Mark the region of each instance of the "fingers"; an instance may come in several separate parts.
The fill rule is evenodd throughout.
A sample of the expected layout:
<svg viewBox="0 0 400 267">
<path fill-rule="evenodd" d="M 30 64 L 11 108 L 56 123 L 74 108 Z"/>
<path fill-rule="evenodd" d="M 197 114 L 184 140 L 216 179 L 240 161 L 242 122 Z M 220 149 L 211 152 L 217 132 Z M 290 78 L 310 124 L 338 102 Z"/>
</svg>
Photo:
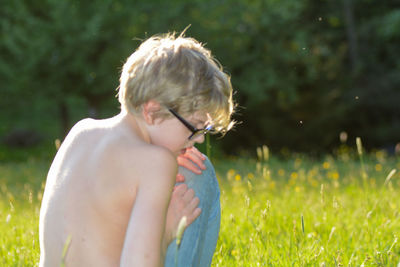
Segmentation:
<svg viewBox="0 0 400 267">
<path fill-rule="evenodd" d="M 187 209 L 189 212 L 190 213 L 194 211 L 198 206 L 200 201 L 198 197 L 193 197 L 195 198 L 191 199 L 190 203 L 188 204 Z"/>
<path fill-rule="evenodd" d="M 195 196 L 195 193 L 193 189 L 189 189 L 186 184 L 180 184 L 174 188 L 173 197 L 173 198 L 177 199 L 180 203 L 181 211 L 178 213 L 182 214 L 179 216 L 187 216 L 188 218 L 188 222 L 190 222 L 188 225 L 192 222 L 198 217 L 201 212 L 201 210 L 198 206 L 200 202 L 199 198 Z"/>
<path fill-rule="evenodd" d="M 179 172 L 176 176 L 176 183 L 183 183 L 185 181 L 185 177 L 181 174 Z"/>
<path fill-rule="evenodd" d="M 195 220 L 201 213 L 201 208 L 196 208 L 188 217 L 187 215 L 187 220 L 186 227 L 188 226 L 195 221 Z"/>
<path fill-rule="evenodd" d="M 175 186 L 173 190 L 170 202 L 168 207 L 165 226 L 165 231 L 164 235 L 169 240 L 175 238 L 179 223 L 182 217 L 186 215 L 187 221 L 186 226 L 190 225 L 200 214 L 201 210 L 198 206 L 200 202 L 199 198 L 195 196 L 195 193 L 193 189 L 189 189 L 186 184 L 180 184 Z"/>
<path fill-rule="evenodd" d="M 176 229 L 180 220 L 183 216 L 187 217 L 186 227 L 193 223 L 197 217 L 201 214 L 201 210 L 198 206 L 200 202 L 199 198 L 195 196 L 195 191 L 187 186 L 186 184 L 180 184 L 176 186 L 175 185 L 172 195 L 169 210 L 169 212 L 172 217 L 171 221 L 176 224 L 172 229 Z"/>
<path fill-rule="evenodd" d="M 195 147 L 193 146 L 187 149 L 187 150 L 191 151 L 193 153 L 197 156 L 202 160 L 204 161 L 207 158 Z"/>
<path fill-rule="evenodd" d="M 194 163 L 189 159 L 183 156 L 179 156 L 177 160 L 179 165 L 186 168 L 187 169 L 195 173 L 196 174 L 202 174 L 201 169 L 199 169 L 199 166 Z"/>
<path fill-rule="evenodd" d="M 205 170 L 206 168 L 206 167 L 203 162 L 205 160 L 205 156 L 199 151 L 196 148 L 192 147 L 188 149 L 187 149 L 185 154 L 183 156 L 189 159 L 199 166 L 201 169 Z"/>
<path fill-rule="evenodd" d="M 200 202 L 199 198 L 195 197 L 195 193 L 193 189 L 188 189 L 185 193 L 183 197 L 183 198 L 187 204 L 185 208 L 185 212 L 184 213 L 187 218 L 187 221 L 186 226 L 188 226 L 200 215 L 201 211 L 201 210 L 198 206 Z"/>
<path fill-rule="evenodd" d="M 173 194 L 176 194 L 180 196 L 183 196 L 185 192 L 186 192 L 188 188 L 186 184 L 180 184 L 174 187 L 174 190 Z"/>
<path fill-rule="evenodd" d="M 184 193 L 183 198 L 183 199 L 186 203 L 190 203 L 191 200 L 195 197 L 195 193 L 193 189 L 189 189 Z"/>
<path fill-rule="evenodd" d="M 201 170 L 205 170 L 207 168 L 206 167 L 203 162 L 206 159 L 204 155 L 198 150 L 194 147 L 190 147 L 185 150 L 185 153 L 179 155 L 177 159 L 179 165 L 188 169 L 197 174 L 201 174 Z"/>
</svg>

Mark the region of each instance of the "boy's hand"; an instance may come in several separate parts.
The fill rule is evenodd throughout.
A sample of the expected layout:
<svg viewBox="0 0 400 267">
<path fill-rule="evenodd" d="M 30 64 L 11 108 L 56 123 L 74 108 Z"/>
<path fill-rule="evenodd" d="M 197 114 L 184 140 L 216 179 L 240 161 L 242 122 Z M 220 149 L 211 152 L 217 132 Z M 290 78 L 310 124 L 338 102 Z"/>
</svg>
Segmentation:
<svg viewBox="0 0 400 267">
<path fill-rule="evenodd" d="M 207 169 L 203 162 L 206 159 L 204 155 L 196 148 L 192 146 L 192 147 L 186 149 L 185 152 L 180 154 L 177 159 L 178 165 L 182 166 L 195 173 L 196 174 L 201 174 L 203 170 Z M 184 182 L 185 180 L 184 176 L 183 175 L 178 173 L 176 178 L 176 182 Z"/>
<path fill-rule="evenodd" d="M 174 187 L 171 198 L 168 208 L 167 215 L 164 237 L 165 242 L 168 244 L 173 241 L 176 237 L 178 226 L 180 221 L 183 216 L 187 217 L 186 227 L 190 225 L 200 214 L 202 210 L 198 206 L 199 202 L 199 198 L 195 196 L 194 189 L 188 189 L 187 184 L 181 184 Z"/>
</svg>

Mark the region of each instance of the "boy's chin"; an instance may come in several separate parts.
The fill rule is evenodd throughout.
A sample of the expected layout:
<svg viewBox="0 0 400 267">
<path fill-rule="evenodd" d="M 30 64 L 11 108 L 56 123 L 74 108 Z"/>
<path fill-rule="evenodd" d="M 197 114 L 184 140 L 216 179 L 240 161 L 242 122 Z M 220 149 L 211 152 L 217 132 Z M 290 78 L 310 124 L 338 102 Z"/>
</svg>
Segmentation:
<svg viewBox="0 0 400 267">
<path fill-rule="evenodd" d="M 186 148 L 176 151 L 170 151 L 177 157 L 186 153 Z"/>
</svg>

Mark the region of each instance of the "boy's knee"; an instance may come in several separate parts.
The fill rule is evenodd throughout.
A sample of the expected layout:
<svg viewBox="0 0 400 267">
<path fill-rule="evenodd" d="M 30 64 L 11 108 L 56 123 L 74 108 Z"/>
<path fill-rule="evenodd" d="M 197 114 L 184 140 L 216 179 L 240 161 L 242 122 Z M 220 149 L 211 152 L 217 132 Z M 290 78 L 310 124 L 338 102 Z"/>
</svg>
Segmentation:
<svg viewBox="0 0 400 267">
<path fill-rule="evenodd" d="M 210 172 L 214 173 L 214 177 L 215 175 L 215 173 L 214 168 L 211 162 L 207 156 L 204 157 L 206 158 L 204 162 L 203 162 L 206 167 L 206 171 L 210 171 Z"/>
<path fill-rule="evenodd" d="M 206 165 L 206 170 L 202 170 L 202 174 L 196 174 L 184 168 L 180 167 L 179 172 L 185 176 L 185 182 L 189 188 L 193 188 L 195 192 L 196 196 L 197 196 L 201 199 L 206 197 L 208 198 L 214 195 L 219 194 L 219 188 L 218 183 L 215 172 L 213 166 L 208 158 L 204 161 L 205 167 Z"/>
</svg>

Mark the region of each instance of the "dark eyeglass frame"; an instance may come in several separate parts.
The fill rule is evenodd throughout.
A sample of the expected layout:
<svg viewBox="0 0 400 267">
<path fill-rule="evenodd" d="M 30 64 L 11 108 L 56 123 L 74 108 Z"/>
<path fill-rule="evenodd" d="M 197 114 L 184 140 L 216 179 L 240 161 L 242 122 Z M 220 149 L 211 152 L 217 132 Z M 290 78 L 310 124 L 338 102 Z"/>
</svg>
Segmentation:
<svg viewBox="0 0 400 267">
<path fill-rule="evenodd" d="M 173 115 L 188 129 L 193 133 L 188 137 L 188 140 L 191 140 L 196 138 L 202 135 L 204 135 L 208 133 L 213 129 L 212 125 L 208 125 L 201 129 L 199 129 L 195 127 L 190 123 L 178 114 L 177 112 L 170 108 L 168 108 L 168 111 Z"/>
</svg>

